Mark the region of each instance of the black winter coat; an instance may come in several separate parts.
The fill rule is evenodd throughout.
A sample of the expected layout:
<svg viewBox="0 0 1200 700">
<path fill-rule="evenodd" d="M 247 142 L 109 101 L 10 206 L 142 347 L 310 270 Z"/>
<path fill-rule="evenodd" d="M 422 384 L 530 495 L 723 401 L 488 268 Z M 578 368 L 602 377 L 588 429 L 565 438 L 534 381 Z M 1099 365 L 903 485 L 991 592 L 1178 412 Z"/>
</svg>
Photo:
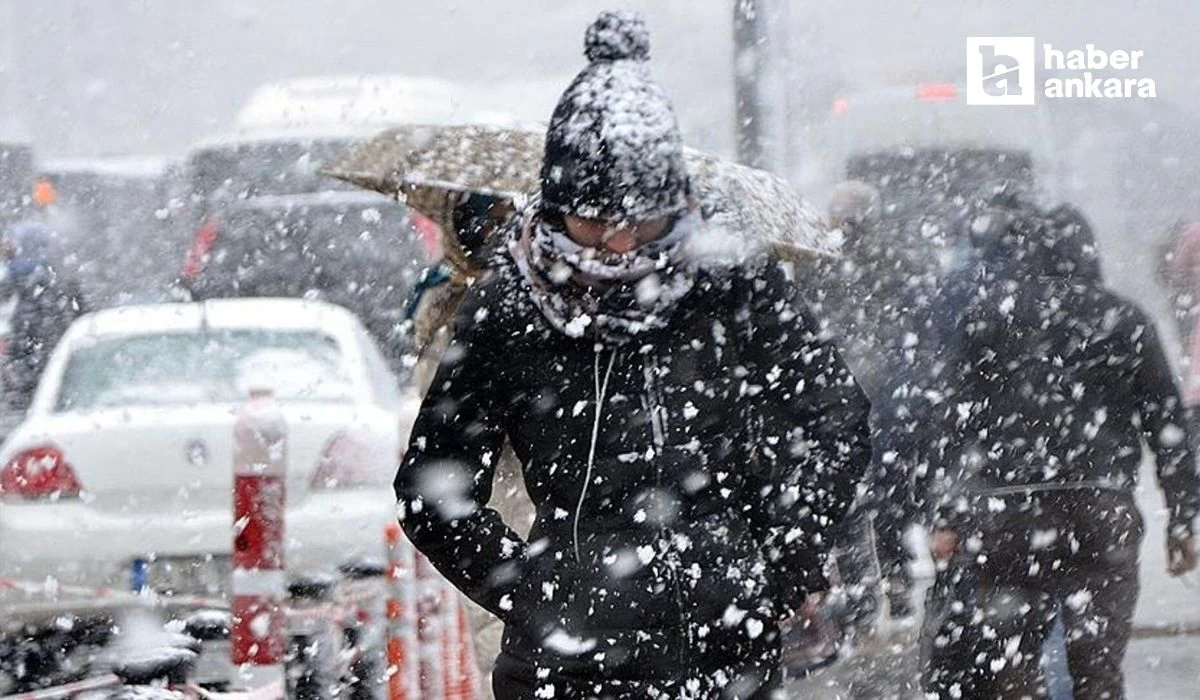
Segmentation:
<svg viewBox="0 0 1200 700">
<path fill-rule="evenodd" d="M 1096 272 L 1064 274 L 1045 251 L 1033 251 L 1047 260 L 1027 259 L 1016 266 L 999 270 L 964 312 L 947 410 L 945 456 L 933 482 L 936 516 L 941 526 L 962 528 L 978 522 L 990 498 L 1052 490 L 1095 487 L 1133 492 L 1145 444 L 1156 458 L 1159 483 L 1165 493 L 1173 529 L 1188 532 L 1200 506 L 1200 483 L 1181 399 L 1152 321 L 1136 306 L 1102 287 Z"/>
<path fill-rule="evenodd" d="M 87 311 L 76 279 L 64 275 L 55 267 L 42 265 L 28 274 L 10 282 L 10 290 L 16 293 L 17 301 L 10 322 L 10 334 L 4 376 L 5 400 L 9 407 L 18 410 L 25 410 L 28 406 L 49 356 L 73 321 Z"/>
<path fill-rule="evenodd" d="M 507 261 L 469 292 L 460 313 L 457 338 L 447 352 L 421 410 L 395 484 L 405 530 L 418 549 L 458 588 L 507 623 L 500 664 L 530 680 L 540 667 L 564 678 L 646 683 L 658 688 L 778 661 L 777 621 L 820 584 L 827 529 L 841 517 L 870 458 L 867 422 L 869 404 L 831 345 L 813 332 L 817 328 L 777 265 L 757 273 L 702 274 L 665 329 L 622 346 L 606 346 L 554 332 L 528 298 L 519 272 Z M 508 437 L 523 465 L 525 482 L 538 513 L 528 542 L 523 541 L 486 505 L 502 443 Z"/>
</svg>

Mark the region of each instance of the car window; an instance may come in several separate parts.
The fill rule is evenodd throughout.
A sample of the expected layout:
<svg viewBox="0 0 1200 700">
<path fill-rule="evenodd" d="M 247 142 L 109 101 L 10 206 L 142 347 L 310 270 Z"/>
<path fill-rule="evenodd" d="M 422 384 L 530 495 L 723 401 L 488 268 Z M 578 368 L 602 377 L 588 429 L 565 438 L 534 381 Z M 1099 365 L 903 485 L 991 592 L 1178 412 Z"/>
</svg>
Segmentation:
<svg viewBox="0 0 1200 700">
<path fill-rule="evenodd" d="M 333 189 L 352 190 L 353 186 L 319 175 L 319 168 L 340 156 L 357 142 L 353 139 L 328 138 L 307 140 L 248 141 L 199 149 L 192 153 L 189 162 L 193 191 L 201 198 L 228 201 L 254 196 L 291 194 L 322 191 Z"/>
<path fill-rule="evenodd" d="M 358 203 L 315 204 L 286 207 L 246 207 L 227 213 L 222 234 L 214 245 L 196 288 L 202 297 L 304 297 L 314 294 L 356 312 L 372 332 L 382 331 L 398 322 L 408 290 L 425 260 L 418 237 L 409 230 L 404 206 L 384 200 Z"/>
<path fill-rule="evenodd" d="M 244 399 L 252 389 L 268 388 L 282 401 L 351 401 L 355 394 L 340 347 L 332 337 L 318 332 L 250 330 L 222 330 L 199 333 L 158 333 L 101 339 L 76 347 L 67 362 L 55 407 L 60 412 L 131 406 L 237 402 Z"/>
</svg>

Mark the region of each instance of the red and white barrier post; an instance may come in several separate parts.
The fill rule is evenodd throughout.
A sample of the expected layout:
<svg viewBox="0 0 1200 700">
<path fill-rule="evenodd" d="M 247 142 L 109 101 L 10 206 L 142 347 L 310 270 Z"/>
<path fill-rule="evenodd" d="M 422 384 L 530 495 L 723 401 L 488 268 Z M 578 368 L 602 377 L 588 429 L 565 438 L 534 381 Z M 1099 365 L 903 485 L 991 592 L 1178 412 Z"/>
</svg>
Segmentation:
<svg viewBox="0 0 1200 700">
<path fill-rule="evenodd" d="M 415 700 L 420 697 L 417 626 L 416 622 L 417 608 L 415 551 L 404 538 L 401 528 L 397 523 L 390 523 L 385 531 L 388 566 L 387 571 L 388 596 L 386 606 L 387 628 L 388 700 Z"/>
<path fill-rule="evenodd" d="M 252 390 L 249 400 L 239 413 L 234 429 L 234 544 L 233 548 L 231 653 L 239 685 L 256 688 L 284 682 L 285 627 L 286 619 L 283 605 L 285 597 L 284 523 L 286 498 L 286 424 L 269 391 Z"/>
<path fill-rule="evenodd" d="M 58 686 L 17 694 L 4 696 L 4 700 L 69 700 L 81 694 L 122 686 L 122 680 L 114 674 L 110 673 L 100 676 L 88 678 Z"/>
<path fill-rule="evenodd" d="M 444 581 L 439 580 L 440 625 L 442 632 L 442 642 L 441 646 L 444 692 L 445 700 L 459 700 L 458 690 L 461 684 L 463 670 L 460 666 L 458 657 L 459 647 L 457 615 L 458 603 L 455 590 Z"/>
<path fill-rule="evenodd" d="M 416 567 L 419 599 L 417 613 L 417 629 L 419 644 L 421 699 L 426 700 L 446 700 L 446 679 L 443 655 L 445 630 L 443 624 L 443 581 L 426 557 L 418 555 Z"/>
<path fill-rule="evenodd" d="M 455 656 L 458 673 L 458 681 L 455 688 L 459 700 L 473 700 L 480 697 L 479 677 L 472 636 L 472 631 L 465 604 L 460 599 L 454 607 L 457 613 L 456 618 L 457 627 Z"/>
</svg>

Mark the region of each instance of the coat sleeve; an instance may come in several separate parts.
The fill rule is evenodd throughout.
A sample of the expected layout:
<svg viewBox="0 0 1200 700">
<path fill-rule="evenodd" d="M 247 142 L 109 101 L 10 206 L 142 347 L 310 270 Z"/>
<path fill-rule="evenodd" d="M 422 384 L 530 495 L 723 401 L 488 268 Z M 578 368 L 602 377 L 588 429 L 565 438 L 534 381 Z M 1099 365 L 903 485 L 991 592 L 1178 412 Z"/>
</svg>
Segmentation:
<svg viewBox="0 0 1200 700">
<path fill-rule="evenodd" d="M 1172 378 L 1172 372 L 1151 320 L 1142 319 L 1143 329 L 1139 344 L 1141 359 L 1134 385 L 1140 392 L 1138 408 L 1145 440 L 1155 455 L 1159 485 L 1164 492 L 1169 514 L 1169 526 L 1172 533 L 1178 536 L 1192 535 L 1195 518 L 1200 510 L 1200 480 L 1188 424 L 1179 391 Z"/>
<path fill-rule="evenodd" d="M 498 512 L 487 506 L 506 433 L 502 416 L 504 400 L 502 354 L 496 350 L 499 328 L 487 315 L 490 293 L 486 285 L 474 287 L 460 307 L 457 335 L 445 353 L 419 412 L 406 452 L 394 482 L 401 523 L 409 538 L 443 576 L 481 606 L 504 620 L 511 608 L 510 599 L 527 546 L 520 536 L 506 525 Z"/>
<path fill-rule="evenodd" d="M 740 394 L 761 399 L 748 402 L 753 410 L 746 418 L 752 475 L 758 488 L 750 514 L 761 532 L 767 555 L 775 568 L 784 604 L 796 610 L 807 593 L 822 589 L 824 582 L 822 570 L 832 527 L 840 521 L 856 496 L 857 487 L 870 462 L 869 403 L 829 339 L 819 335 L 817 323 L 777 266 L 771 266 L 752 280 L 744 334 L 744 377 Z"/>
</svg>

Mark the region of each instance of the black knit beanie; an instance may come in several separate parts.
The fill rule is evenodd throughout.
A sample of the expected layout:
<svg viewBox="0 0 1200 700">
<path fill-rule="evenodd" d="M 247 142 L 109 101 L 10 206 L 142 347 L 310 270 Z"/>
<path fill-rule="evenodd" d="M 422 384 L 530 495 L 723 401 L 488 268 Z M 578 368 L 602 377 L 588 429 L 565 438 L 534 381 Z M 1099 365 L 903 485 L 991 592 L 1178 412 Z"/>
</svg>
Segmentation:
<svg viewBox="0 0 1200 700">
<path fill-rule="evenodd" d="M 602 13 L 585 34 L 585 54 L 589 62 L 565 91 L 551 116 L 541 173 L 542 203 L 545 210 L 589 219 L 643 221 L 675 216 L 688 207 L 689 186 L 680 133 L 670 102 L 662 88 L 650 78 L 647 66 L 650 52 L 648 32 L 641 18 L 632 13 L 610 11 Z"/>
</svg>

